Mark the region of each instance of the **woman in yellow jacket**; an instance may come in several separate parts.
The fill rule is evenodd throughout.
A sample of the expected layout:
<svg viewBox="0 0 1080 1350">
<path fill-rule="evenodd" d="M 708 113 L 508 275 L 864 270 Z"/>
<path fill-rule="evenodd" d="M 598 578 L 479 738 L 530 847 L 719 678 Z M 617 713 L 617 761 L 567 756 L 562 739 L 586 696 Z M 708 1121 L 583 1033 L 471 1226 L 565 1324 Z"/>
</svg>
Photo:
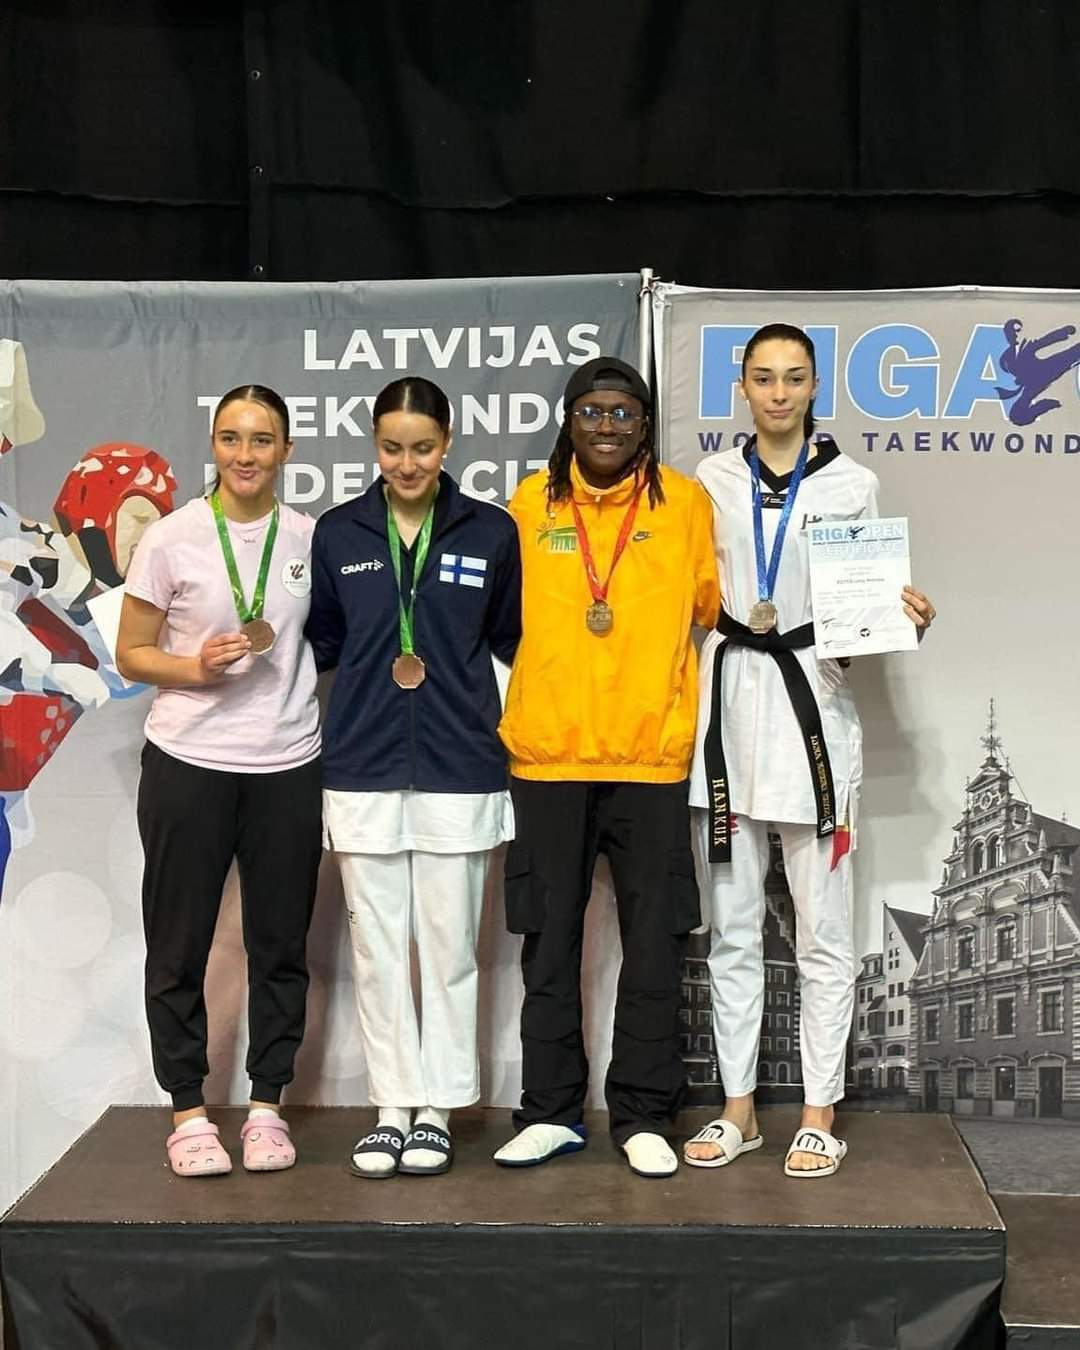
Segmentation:
<svg viewBox="0 0 1080 1350">
<path fill-rule="evenodd" d="M 500 734 L 509 751 L 517 834 L 506 855 L 506 905 L 509 930 L 523 934 L 523 1094 L 514 1137 L 494 1155 L 502 1166 L 527 1166 L 585 1147 L 582 1119 L 588 1073 L 582 1033 L 580 975 L 584 915 L 598 853 L 608 856 L 614 881 L 623 951 L 606 1093 L 612 1135 L 638 1174 L 660 1177 L 674 1172 L 678 1160 L 660 1132 L 682 1103 L 686 1079 L 679 1048 L 679 994 L 687 935 L 700 921 L 689 824 L 688 775 L 695 725 L 697 670 L 691 628 L 716 625 L 719 593 L 708 500 L 699 486 L 656 460 L 649 388 L 633 368 L 614 358 L 600 357 L 579 368 L 566 386 L 564 422 L 546 472 L 524 480 L 509 506 L 519 528 L 523 569 L 523 636 L 515 659 Z"/>
</svg>

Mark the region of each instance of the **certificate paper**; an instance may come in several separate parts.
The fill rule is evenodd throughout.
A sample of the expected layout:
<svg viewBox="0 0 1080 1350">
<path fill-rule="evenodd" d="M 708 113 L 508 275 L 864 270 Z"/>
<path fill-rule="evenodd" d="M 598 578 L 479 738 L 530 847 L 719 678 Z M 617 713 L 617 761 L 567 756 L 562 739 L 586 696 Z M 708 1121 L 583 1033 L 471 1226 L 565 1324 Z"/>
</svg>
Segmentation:
<svg viewBox="0 0 1080 1350">
<path fill-rule="evenodd" d="M 916 649 L 917 645 L 916 626 L 904 613 L 900 590 L 911 582 L 907 518 L 886 518 L 812 522 L 807 527 L 812 598 L 817 656 L 821 659 Z"/>
</svg>

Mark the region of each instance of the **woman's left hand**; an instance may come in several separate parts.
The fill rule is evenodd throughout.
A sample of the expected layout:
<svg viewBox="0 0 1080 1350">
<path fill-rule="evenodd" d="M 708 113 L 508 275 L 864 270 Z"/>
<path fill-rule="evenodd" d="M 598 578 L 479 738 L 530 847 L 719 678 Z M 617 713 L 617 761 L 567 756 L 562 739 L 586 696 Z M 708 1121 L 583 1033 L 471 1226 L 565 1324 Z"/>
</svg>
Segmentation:
<svg viewBox="0 0 1080 1350">
<path fill-rule="evenodd" d="M 920 591 L 910 586 L 905 586 L 901 593 L 904 604 L 904 612 L 912 621 L 916 625 L 918 637 L 920 641 L 936 617 L 936 611 L 932 603 L 927 596 Z"/>
</svg>

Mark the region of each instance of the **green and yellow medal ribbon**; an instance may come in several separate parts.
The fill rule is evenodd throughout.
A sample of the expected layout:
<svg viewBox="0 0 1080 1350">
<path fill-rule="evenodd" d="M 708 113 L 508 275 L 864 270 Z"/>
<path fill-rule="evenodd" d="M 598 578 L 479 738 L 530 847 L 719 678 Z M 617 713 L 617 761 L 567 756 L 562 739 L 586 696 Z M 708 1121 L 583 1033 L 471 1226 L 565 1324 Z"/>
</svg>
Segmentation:
<svg viewBox="0 0 1080 1350">
<path fill-rule="evenodd" d="M 401 540 L 391 503 L 387 499 L 387 530 L 391 560 L 397 584 L 399 599 L 399 631 L 401 653 L 410 655 L 415 654 L 413 621 L 415 608 L 416 591 L 428 554 L 433 527 L 435 503 L 434 497 L 417 535 L 415 561 L 408 605 L 405 604 L 401 586 Z"/>
<path fill-rule="evenodd" d="M 279 505 L 275 499 L 257 575 L 255 588 L 250 606 L 246 602 L 226 519 L 219 495 L 216 491 L 210 495 L 209 501 L 214 518 L 236 609 L 241 625 L 263 617 L 266 586 L 273 549 L 278 529 Z"/>
</svg>

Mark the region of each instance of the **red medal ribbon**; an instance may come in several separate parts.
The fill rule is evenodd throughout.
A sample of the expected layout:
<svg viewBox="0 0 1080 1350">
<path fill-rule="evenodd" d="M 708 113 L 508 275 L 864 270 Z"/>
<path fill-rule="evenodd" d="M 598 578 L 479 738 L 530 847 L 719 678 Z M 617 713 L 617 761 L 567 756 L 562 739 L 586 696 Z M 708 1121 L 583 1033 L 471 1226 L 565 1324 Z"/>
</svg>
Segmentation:
<svg viewBox="0 0 1080 1350">
<path fill-rule="evenodd" d="M 620 529 L 606 581 L 601 585 L 583 520 L 577 504 L 572 494 L 570 500 L 579 547 L 594 602 L 605 602 L 613 574 L 628 541 L 645 483 L 641 481 L 628 508 Z"/>
</svg>

